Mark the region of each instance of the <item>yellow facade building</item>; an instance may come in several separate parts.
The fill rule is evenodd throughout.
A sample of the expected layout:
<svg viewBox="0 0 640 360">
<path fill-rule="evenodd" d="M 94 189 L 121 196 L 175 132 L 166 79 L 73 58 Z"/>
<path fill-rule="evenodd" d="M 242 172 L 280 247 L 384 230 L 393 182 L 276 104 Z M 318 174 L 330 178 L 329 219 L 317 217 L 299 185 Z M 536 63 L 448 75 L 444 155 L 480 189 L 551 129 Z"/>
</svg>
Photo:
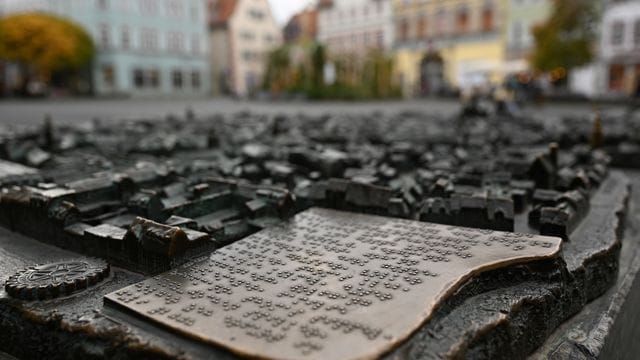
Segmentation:
<svg viewBox="0 0 640 360">
<path fill-rule="evenodd" d="M 508 70 L 505 64 L 506 56 L 505 23 L 508 0 L 394 0 L 395 47 L 395 70 L 405 96 L 435 94 L 450 91 L 454 89 L 487 88 L 500 82 Z"/>
</svg>

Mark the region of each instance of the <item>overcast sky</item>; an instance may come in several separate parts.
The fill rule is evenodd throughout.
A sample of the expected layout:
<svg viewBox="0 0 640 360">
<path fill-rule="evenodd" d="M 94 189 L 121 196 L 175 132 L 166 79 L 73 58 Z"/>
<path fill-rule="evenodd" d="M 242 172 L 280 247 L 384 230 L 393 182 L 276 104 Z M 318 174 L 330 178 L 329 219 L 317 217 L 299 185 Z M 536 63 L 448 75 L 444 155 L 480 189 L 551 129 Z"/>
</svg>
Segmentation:
<svg viewBox="0 0 640 360">
<path fill-rule="evenodd" d="M 275 17 L 279 24 L 284 25 L 289 19 L 292 15 L 299 11 L 303 9 L 308 5 L 314 1 L 311 0 L 269 0 Z"/>
</svg>

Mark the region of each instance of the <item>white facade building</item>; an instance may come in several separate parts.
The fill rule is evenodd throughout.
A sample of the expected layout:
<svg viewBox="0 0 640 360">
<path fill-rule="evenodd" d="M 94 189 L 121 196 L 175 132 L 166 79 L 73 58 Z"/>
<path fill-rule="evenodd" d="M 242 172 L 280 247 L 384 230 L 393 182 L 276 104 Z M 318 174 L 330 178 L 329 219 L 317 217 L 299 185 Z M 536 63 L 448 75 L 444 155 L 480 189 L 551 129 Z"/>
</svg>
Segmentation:
<svg viewBox="0 0 640 360">
<path fill-rule="evenodd" d="M 533 29 L 534 27 L 543 23 L 548 19 L 552 9 L 552 0 L 509 0 L 508 3 L 505 33 L 507 51 L 506 55 L 508 60 L 520 62 L 522 68 L 517 70 L 523 71 L 528 69 L 528 65 L 526 60 L 534 46 Z"/>
<path fill-rule="evenodd" d="M 617 1 L 609 6 L 606 10 L 603 17 L 600 47 L 600 72 L 598 88 L 604 92 L 600 95 L 613 95 L 623 96 L 634 95 L 639 91 L 640 81 L 640 1 L 629 1 L 623 2 Z"/>
<path fill-rule="evenodd" d="M 215 55 L 210 58 L 210 65 L 214 95 L 228 93 L 238 96 L 244 97 L 256 94 L 261 88 L 268 59 L 270 52 L 282 44 L 282 32 L 280 27 L 273 16 L 268 0 L 209 0 L 209 10 L 210 32 L 209 38 L 211 49 Z"/>
<path fill-rule="evenodd" d="M 0 15 L 33 11 L 43 11 L 67 18 L 81 25 L 93 39 L 96 46 L 96 55 L 92 67 L 92 87 L 95 94 L 101 96 L 199 96 L 210 94 L 208 30 L 205 4 L 204 0 L 4 0 L 0 5 Z"/>
<path fill-rule="evenodd" d="M 322 1 L 319 6 L 318 25 L 318 40 L 327 46 L 330 53 L 361 53 L 371 49 L 380 49 L 384 51 L 389 51 L 393 47 L 394 35 L 393 8 L 391 0 L 335 0 L 331 1 Z"/>
</svg>

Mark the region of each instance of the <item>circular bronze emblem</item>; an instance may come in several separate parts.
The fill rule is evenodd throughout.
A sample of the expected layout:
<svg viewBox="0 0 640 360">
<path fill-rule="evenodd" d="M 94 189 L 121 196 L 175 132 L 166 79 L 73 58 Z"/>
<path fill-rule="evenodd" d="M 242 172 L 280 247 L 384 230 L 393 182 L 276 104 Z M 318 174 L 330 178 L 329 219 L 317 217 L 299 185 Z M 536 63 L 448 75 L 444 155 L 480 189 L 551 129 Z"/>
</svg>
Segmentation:
<svg viewBox="0 0 640 360">
<path fill-rule="evenodd" d="M 8 279 L 5 285 L 5 289 L 10 296 L 17 298 L 28 300 L 37 300 L 49 299 L 67 295 L 87 288 L 98 283 L 109 275 L 110 269 L 109 265 L 105 262 L 101 260 L 78 260 L 76 261 L 67 261 L 34 266 L 29 267 L 15 274 Z"/>
</svg>

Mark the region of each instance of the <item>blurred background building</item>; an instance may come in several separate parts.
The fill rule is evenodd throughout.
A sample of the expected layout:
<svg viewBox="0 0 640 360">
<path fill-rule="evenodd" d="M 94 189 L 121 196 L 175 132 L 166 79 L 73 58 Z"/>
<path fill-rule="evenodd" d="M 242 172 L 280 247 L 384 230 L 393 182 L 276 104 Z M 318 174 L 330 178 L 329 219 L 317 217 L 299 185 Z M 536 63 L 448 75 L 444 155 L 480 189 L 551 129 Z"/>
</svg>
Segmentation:
<svg viewBox="0 0 640 360">
<path fill-rule="evenodd" d="M 318 5 L 319 16 L 318 25 L 318 40 L 325 45 L 330 54 L 342 54 L 347 53 L 356 56 L 364 56 L 368 50 L 375 49 L 386 51 L 391 49 L 394 41 L 393 12 L 391 0 L 321 0 Z"/>
<path fill-rule="evenodd" d="M 283 30 L 284 40 L 286 43 L 290 43 L 314 41 L 317 37 L 318 33 L 318 10 L 313 7 L 309 7 L 298 13 L 294 14 L 285 26 Z"/>
<path fill-rule="evenodd" d="M 450 87 L 461 88 L 475 88 L 486 87 L 501 80 L 503 76 L 503 66 L 506 52 L 503 39 L 503 32 L 507 11 L 507 3 L 503 0 L 480 0 L 420 1 L 394 0 L 394 23 L 396 34 L 395 50 L 396 54 L 396 71 L 400 77 L 404 95 L 430 95 L 446 93 Z M 434 70 L 440 61 L 443 65 L 443 72 Z M 444 78 L 438 79 L 439 73 Z"/>
<path fill-rule="evenodd" d="M 599 71 L 603 74 L 599 78 L 600 82 L 596 88 L 602 89 L 598 95 L 605 96 L 619 96 L 640 95 L 640 1 L 613 1 L 606 8 L 602 21 L 602 30 L 599 47 Z"/>
<path fill-rule="evenodd" d="M 588 0 L 305 0 L 304 4 L 277 0 L 0 0 L 0 18 L 19 13 L 40 11 L 59 15 L 80 24 L 92 37 L 97 53 L 78 90 L 101 96 L 233 96 L 280 95 L 290 92 L 305 98 L 368 98 L 432 96 L 454 96 L 460 93 L 472 93 L 490 96 L 502 87 L 513 89 L 537 87 L 537 92 L 555 97 L 624 98 L 640 93 L 640 1 Z M 564 38 L 562 25 L 553 33 L 542 36 L 540 31 L 561 21 L 568 27 L 573 13 L 582 6 L 593 6 L 594 12 L 584 12 L 577 22 L 588 24 L 587 49 L 576 62 L 570 54 L 558 63 L 553 52 L 540 55 L 553 46 L 539 43 L 546 37 Z M 0 58 L 0 87 L 5 88 L 20 80 L 20 66 Z M 273 6 L 280 17 L 276 21 Z"/>
<path fill-rule="evenodd" d="M 274 18 L 268 0 L 209 0 L 208 5 L 210 28 L 210 42 L 212 51 L 211 60 L 211 70 L 214 95 L 230 94 L 242 97 L 254 94 L 260 90 L 265 72 L 266 63 L 269 52 L 282 43 L 282 30 Z"/>
<path fill-rule="evenodd" d="M 506 55 L 507 62 L 506 69 L 509 72 L 526 71 L 530 70 L 528 61 L 534 46 L 534 39 L 531 30 L 536 26 L 546 21 L 551 11 L 552 5 L 552 0 L 508 0 L 505 25 Z"/>
<path fill-rule="evenodd" d="M 0 3 L 2 15 L 34 11 L 46 12 L 65 17 L 81 25 L 93 39 L 96 49 L 96 55 L 82 92 L 87 91 L 99 96 L 189 96 L 210 94 L 208 31 L 205 4 L 202 0 L 169 0 L 165 1 L 145 0 L 138 1 L 118 0 L 6 0 Z"/>
</svg>

